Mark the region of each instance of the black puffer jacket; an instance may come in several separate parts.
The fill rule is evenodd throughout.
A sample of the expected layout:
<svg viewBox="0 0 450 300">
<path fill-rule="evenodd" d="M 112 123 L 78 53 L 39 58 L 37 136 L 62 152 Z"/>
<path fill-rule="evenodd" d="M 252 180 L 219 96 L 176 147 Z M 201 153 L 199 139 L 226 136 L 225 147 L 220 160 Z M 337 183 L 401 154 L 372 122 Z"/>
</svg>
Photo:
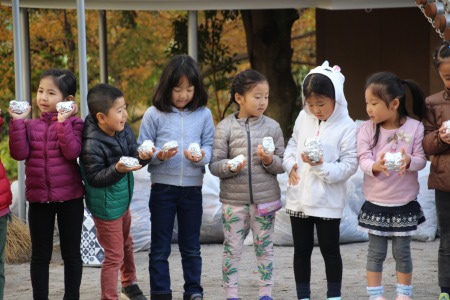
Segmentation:
<svg viewBox="0 0 450 300">
<path fill-rule="evenodd" d="M 86 187 L 86 203 L 89 209 L 94 216 L 105 220 L 111 220 L 119 218 L 128 209 L 133 193 L 134 181 L 132 172 L 122 174 L 117 172 L 115 168 L 116 164 L 122 156 L 129 156 L 138 158 L 141 165 L 146 165 L 149 161 L 143 161 L 139 159 L 137 150 L 138 146 L 132 129 L 126 124 L 124 130 L 118 132 L 113 136 L 108 136 L 99 128 L 97 123 L 91 115 L 87 115 L 83 130 L 83 146 L 80 158 L 80 163 L 83 177 Z"/>
</svg>

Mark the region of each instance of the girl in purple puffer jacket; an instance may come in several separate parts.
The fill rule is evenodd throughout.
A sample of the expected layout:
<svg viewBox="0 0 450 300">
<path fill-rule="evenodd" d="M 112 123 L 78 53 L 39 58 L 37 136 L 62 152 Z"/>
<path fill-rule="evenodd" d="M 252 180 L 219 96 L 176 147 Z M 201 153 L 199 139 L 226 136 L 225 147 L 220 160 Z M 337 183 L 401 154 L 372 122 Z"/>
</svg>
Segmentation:
<svg viewBox="0 0 450 300">
<path fill-rule="evenodd" d="M 52 256 L 54 224 L 57 216 L 62 258 L 64 262 L 65 290 L 64 299 L 79 299 L 79 292 L 82 274 L 82 261 L 80 251 L 81 234 L 84 210 L 83 200 L 84 188 L 77 159 L 81 152 L 83 120 L 75 116 L 79 110 L 74 102 L 71 110 L 57 112 L 57 103 L 65 101 L 73 101 L 76 90 L 76 76 L 68 70 L 51 70 L 45 71 L 41 76 L 36 98 L 37 104 L 42 116 L 36 119 L 26 119 L 32 110 L 29 106 L 25 112 L 19 114 L 10 108 L 10 138 L 9 145 L 11 157 L 17 160 L 25 160 L 26 188 L 26 199 L 29 203 L 28 212 L 28 217 L 32 246 L 32 252 L 30 272 L 34 299 L 48 299 L 49 289 L 49 264 Z"/>
</svg>

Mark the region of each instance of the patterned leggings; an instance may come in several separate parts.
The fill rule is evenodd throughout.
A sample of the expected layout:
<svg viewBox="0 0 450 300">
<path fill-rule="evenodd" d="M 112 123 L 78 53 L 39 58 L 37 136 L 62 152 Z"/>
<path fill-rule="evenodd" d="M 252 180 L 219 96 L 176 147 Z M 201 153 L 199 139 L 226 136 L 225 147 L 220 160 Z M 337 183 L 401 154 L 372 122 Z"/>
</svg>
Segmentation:
<svg viewBox="0 0 450 300">
<path fill-rule="evenodd" d="M 238 298 L 238 275 L 241 255 L 243 248 L 243 243 L 250 230 L 252 228 L 254 249 L 257 260 L 257 265 L 259 276 L 259 296 L 271 296 L 273 281 L 273 263 L 274 259 L 273 252 L 273 244 L 271 236 L 274 231 L 274 227 L 275 215 L 263 216 L 258 216 L 256 205 L 234 205 L 222 204 L 222 217 L 224 236 L 223 269 L 222 271 L 224 286 L 227 298 Z"/>
</svg>

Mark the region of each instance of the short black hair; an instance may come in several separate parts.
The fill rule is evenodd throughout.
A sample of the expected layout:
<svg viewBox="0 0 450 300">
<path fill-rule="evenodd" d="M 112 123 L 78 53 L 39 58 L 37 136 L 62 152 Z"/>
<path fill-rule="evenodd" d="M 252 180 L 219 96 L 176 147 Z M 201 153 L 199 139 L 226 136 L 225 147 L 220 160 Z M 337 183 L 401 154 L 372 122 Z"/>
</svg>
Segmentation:
<svg viewBox="0 0 450 300">
<path fill-rule="evenodd" d="M 97 85 L 93 87 L 88 91 L 87 100 L 89 112 L 94 118 L 97 122 L 96 114 L 100 112 L 107 115 L 108 111 L 112 108 L 115 101 L 119 98 L 124 96 L 121 90 L 111 85 L 106 84 L 102 83 Z"/>
</svg>

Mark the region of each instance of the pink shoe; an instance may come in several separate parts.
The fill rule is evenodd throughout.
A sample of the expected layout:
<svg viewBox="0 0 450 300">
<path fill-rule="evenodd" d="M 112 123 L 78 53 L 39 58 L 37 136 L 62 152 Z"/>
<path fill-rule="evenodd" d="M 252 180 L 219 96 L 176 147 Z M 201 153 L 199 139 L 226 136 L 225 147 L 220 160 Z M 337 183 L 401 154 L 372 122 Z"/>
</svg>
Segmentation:
<svg viewBox="0 0 450 300">
<path fill-rule="evenodd" d="M 400 294 L 402 295 L 397 295 L 396 300 L 411 300 L 413 299 L 408 296 L 409 295 Z"/>
</svg>

